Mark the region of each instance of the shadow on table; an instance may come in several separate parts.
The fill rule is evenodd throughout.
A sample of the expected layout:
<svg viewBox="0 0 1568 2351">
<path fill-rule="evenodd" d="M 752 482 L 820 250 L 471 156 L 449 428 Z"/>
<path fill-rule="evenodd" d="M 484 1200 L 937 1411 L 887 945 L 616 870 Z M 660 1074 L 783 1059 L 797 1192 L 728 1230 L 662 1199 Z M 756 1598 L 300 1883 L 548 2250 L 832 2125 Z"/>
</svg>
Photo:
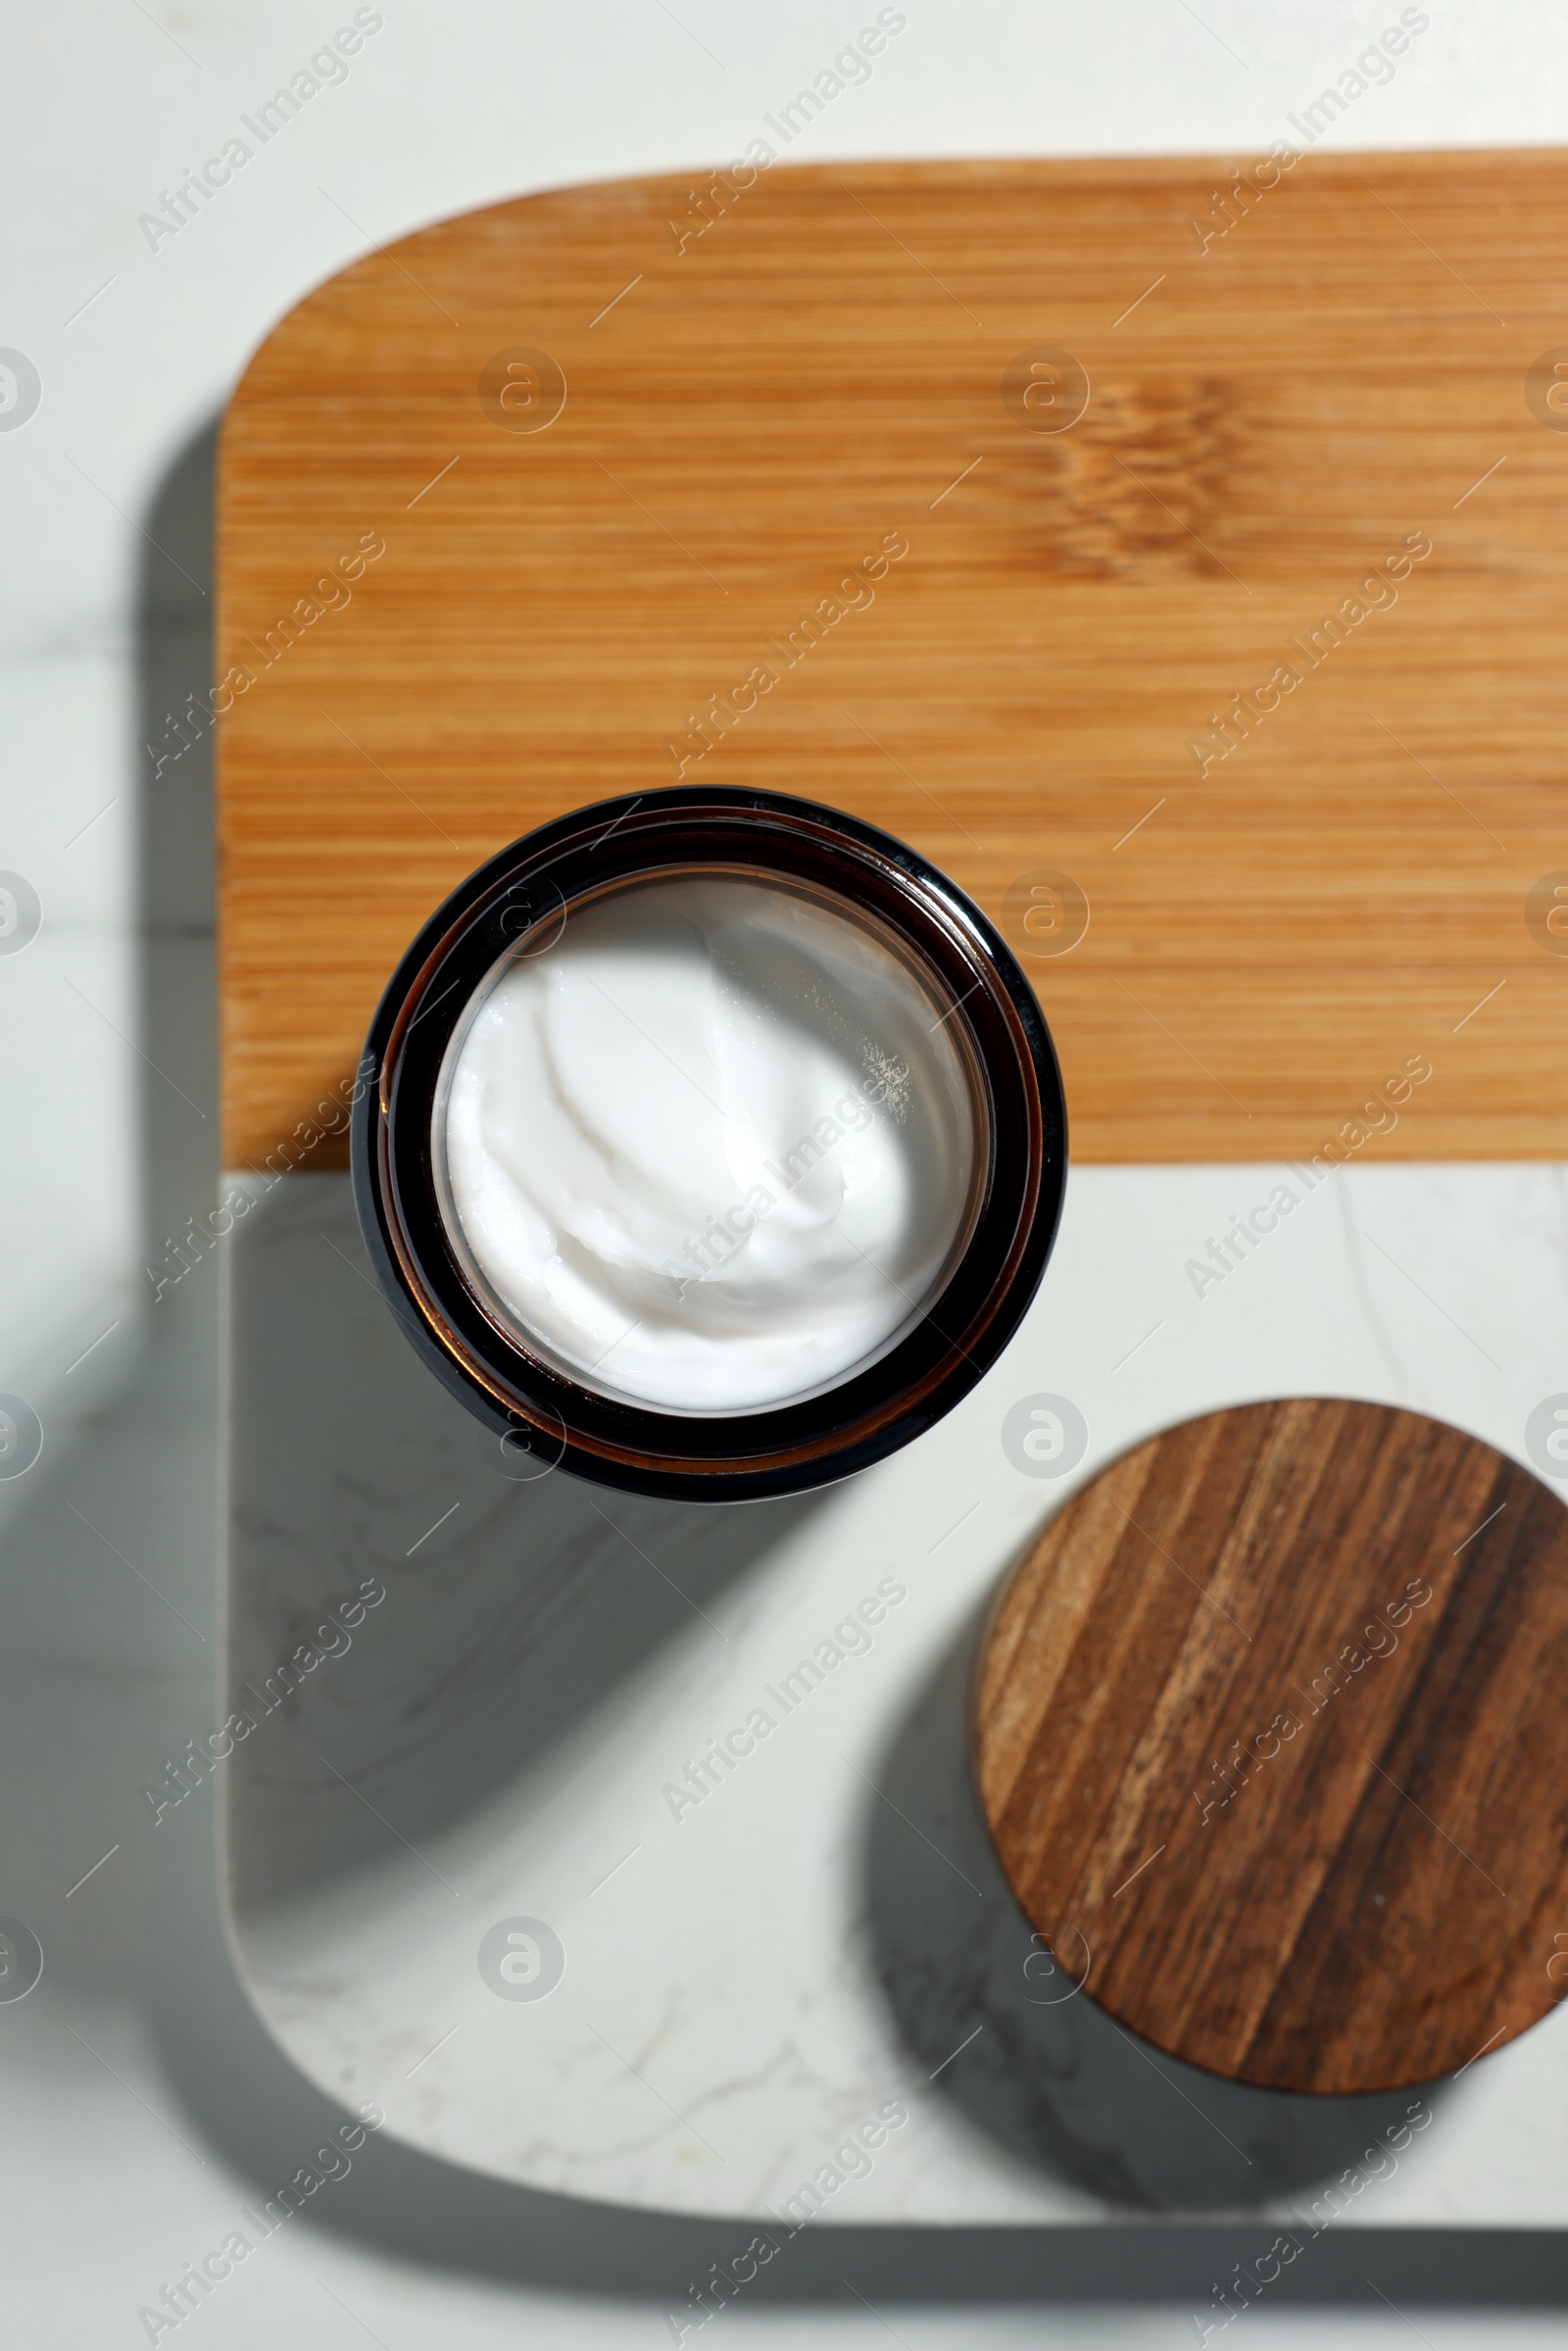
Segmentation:
<svg viewBox="0 0 1568 2351">
<path fill-rule="evenodd" d="M 876 1964 L 900 2031 L 922 2072 L 936 2077 L 942 2095 L 1016 2160 L 1122 2208 L 1166 2214 L 1228 2213 L 1300 2198 L 1348 2172 L 1356 2181 L 1324 2206 L 1320 2218 L 1368 2196 L 1398 2162 L 1379 2137 L 1405 2125 L 1407 2109 L 1435 2106 L 1442 2088 L 1353 2097 L 1302 2096 L 1233 2083 L 1158 2052 L 1117 2024 L 1077 1987 L 1091 1968 L 1080 1944 L 1052 1954 L 1017 1908 L 986 1826 L 968 1756 L 969 1701 L 983 1611 L 913 1702 L 876 1775 L 886 1800 L 868 1806 L 866 1861 Z"/>
</svg>

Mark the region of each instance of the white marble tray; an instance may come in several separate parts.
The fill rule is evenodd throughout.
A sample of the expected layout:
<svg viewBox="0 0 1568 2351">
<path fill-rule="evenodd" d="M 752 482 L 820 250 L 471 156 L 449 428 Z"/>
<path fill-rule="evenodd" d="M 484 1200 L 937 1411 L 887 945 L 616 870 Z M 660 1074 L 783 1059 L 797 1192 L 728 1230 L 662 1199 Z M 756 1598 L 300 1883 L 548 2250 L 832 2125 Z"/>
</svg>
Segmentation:
<svg viewBox="0 0 1568 2351">
<path fill-rule="evenodd" d="M 1304 2215 L 1335 2174 L 1348 2223 L 1537 2226 L 1568 2222 L 1568 2029 L 1555 2019 L 1429 2094 L 1435 2120 L 1392 2162 L 1367 2155 L 1412 2099 L 1304 2100 L 1238 2088 L 1152 2055 L 1047 1971 L 999 1875 L 969 1793 L 961 1721 L 977 1619 L 1009 1558 L 1073 1487 L 1152 1429 L 1219 1405 L 1280 1393 L 1351 1393 L 1444 1415 L 1521 1458 L 1531 1409 L 1568 1383 L 1568 1185 L 1557 1167 L 1385 1167 L 1341 1172 L 1222 1283 L 1198 1297 L 1186 1262 L 1285 1175 L 1265 1167 L 1079 1170 L 1042 1297 L 1004 1361 L 936 1432 L 860 1479 L 809 1499 L 710 1510 L 613 1496 L 558 1475 L 514 1483 L 495 1445 L 417 1363 L 365 1267 L 345 1177 L 287 1178 L 226 1243 L 231 1380 L 227 1641 L 232 1704 L 257 1725 L 221 1763 L 231 1935 L 255 2005 L 299 2068 L 348 2104 L 379 2099 L 392 2134 L 462 2165 L 530 2186 L 666 2211 L 845 2222 L 1079 2224 L 1142 2213 Z M 1088 1453 L 1064 1480 L 1026 1475 L 1003 1447 L 1008 1408 L 1035 1393 L 1066 1395 L 1088 1420 Z M 565 1962 L 545 1997 L 501 1996 L 480 1945 L 517 1918 L 545 1923 Z M 265 1682 L 365 1581 L 386 1592 L 268 1713 Z M 774 1726 L 699 1803 L 670 1797 L 687 1765 L 761 1706 Z M 782 1679 L 880 1588 L 886 1613 L 786 1714 Z M 550 1937 L 510 1946 L 526 1972 Z M 880 2144 L 851 2137 L 883 2114 Z"/>
</svg>

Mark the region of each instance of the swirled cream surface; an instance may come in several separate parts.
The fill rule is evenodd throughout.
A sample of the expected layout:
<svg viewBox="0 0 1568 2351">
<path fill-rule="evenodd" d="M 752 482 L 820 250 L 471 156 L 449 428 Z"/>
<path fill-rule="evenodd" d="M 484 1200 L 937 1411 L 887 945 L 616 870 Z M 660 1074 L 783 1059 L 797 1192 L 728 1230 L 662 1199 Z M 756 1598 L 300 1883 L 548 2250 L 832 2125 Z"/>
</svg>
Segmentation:
<svg viewBox="0 0 1568 2351">
<path fill-rule="evenodd" d="M 815 1394 L 886 1352 L 931 1303 L 967 1233 L 978 1151 L 974 1103 L 947 1009 L 877 932 L 824 899 L 744 878 L 679 876 L 634 884 L 570 916 L 548 949 L 503 965 L 455 1033 L 438 1089 L 433 1139 L 449 1225 L 475 1280 L 527 1342 L 591 1388 L 659 1409 L 708 1415 L 755 1410 Z"/>
</svg>

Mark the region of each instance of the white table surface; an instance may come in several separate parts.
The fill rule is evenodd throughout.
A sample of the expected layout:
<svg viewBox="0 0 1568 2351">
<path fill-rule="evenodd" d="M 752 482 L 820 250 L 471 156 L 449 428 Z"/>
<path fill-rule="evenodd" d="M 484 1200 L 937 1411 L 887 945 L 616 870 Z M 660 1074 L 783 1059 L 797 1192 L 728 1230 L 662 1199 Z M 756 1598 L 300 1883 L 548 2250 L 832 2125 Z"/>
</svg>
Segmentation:
<svg viewBox="0 0 1568 2351">
<path fill-rule="evenodd" d="M 804 2 L 765 19 L 723 0 L 628 0 L 571 9 L 390 0 L 359 58 L 197 220 L 151 251 L 137 218 L 317 51 L 353 10 L 92 0 L 8 25 L 5 155 L 13 227 L 0 331 L 40 372 L 39 412 L 0 439 L 6 742 L 0 868 L 26 876 L 45 909 L 40 935 L 0 965 L 8 1151 L 0 1285 L 0 1389 L 27 1399 L 45 1428 L 37 1466 L 0 1489 L 0 1732 L 8 1771 L 0 1910 L 39 1935 L 45 1976 L 25 2000 L 0 2006 L 8 2318 L 17 2340 L 44 2346 L 146 2342 L 141 2310 L 312 2155 L 342 2113 L 283 2053 L 246 1999 L 223 1925 L 210 1788 L 153 1827 L 138 1788 L 218 1716 L 221 1273 L 205 1268 L 154 1307 L 141 1264 L 215 1198 L 210 775 L 202 744 L 154 787 L 142 745 L 207 671 L 204 535 L 210 429 L 248 352 L 291 301 L 368 247 L 439 216 L 536 187 L 726 160 L 874 14 Z M 1514 1452 L 1531 1403 L 1568 1385 L 1560 1171 L 1396 1174 L 1367 1165 L 1326 1206 L 1323 1282 L 1306 1233 L 1194 1310 L 1125 1368 L 1125 1406 L 1096 1398 L 1116 1349 L 1164 1316 L 1194 1206 L 1245 1204 L 1252 1174 L 1091 1178 L 1080 1194 L 1123 1285 L 1102 1356 L 1038 1380 L 1084 1396 L 1093 1428 L 1137 1427 L 1227 1395 L 1225 1317 L 1298 1313 L 1292 1380 L 1329 1381 L 1353 1329 L 1360 1389 L 1446 1409 Z M 666 2343 L 688 2285 L 737 2250 L 734 2227 L 532 2193 L 416 2150 L 390 2095 L 388 2128 L 183 2323 L 180 2339 L 246 2345 Z M 908 5 L 908 29 L 799 143 L 798 156 L 1262 150 L 1398 11 L 1330 5 L 1290 12 L 1228 1 L 958 7 Z M 843 2226 L 809 2230 L 718 2321 L 736 2340 L 1176 2344 L 1257 2230 L 1210 2244 L 1183 2231 L 865 2229 L 847 2203 Z M 1437 2231 L 1414 2250 L 1396 2233 L 1413 2165 L 1386 2186 L 1388 2222 L 1330 2231 L 1247 2320 L 1252 2340 L 1365 2343 L 1560 2340 L 1564 2265 L 1551 2241 Z M 1556 140 L 1568 122 L 1568 27 L 1542 9 L 1439 5 L 1391 84 L 1361 99 L 1331 135 L 1358 147 Z M 1487 2177 L 1538 2221 L 1561 2194 L 1562 2103 L 1550 2026 L 1502 2069 L 1460 2086 Z M 1357 1218 L 1432 1291 L 1433 1319 L 1353 1235 Z M 1038 1383 L 1020 1362 L 992 1376 L 1000 1398 Z"/>
</svg>

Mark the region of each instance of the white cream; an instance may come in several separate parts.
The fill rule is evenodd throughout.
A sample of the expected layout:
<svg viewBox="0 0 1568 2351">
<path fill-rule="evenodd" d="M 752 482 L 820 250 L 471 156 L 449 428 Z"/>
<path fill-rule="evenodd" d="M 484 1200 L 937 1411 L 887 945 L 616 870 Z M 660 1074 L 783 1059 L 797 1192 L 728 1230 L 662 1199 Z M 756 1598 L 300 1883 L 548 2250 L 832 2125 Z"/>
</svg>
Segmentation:
<svg viewBox="0 0 1568 2351">
<path fill-rule="evenodd" d="M 479 1282 L 533 1346 L 594 1389 L 670 1411 L 709 1414 L 753 1410 L 816 1393 L 886 1352 L 929 1305 L 967 1229 L 976 1157 L 975 1111 L 947 1008 L 874 931 L 816 898 L 751 880 L 682 876 L 636 884 L 572 915 L 552 947 L 506 966 L 454 1035 L 438 1092 L 433 1142 L 448 1212 Z"/>
</svg>

